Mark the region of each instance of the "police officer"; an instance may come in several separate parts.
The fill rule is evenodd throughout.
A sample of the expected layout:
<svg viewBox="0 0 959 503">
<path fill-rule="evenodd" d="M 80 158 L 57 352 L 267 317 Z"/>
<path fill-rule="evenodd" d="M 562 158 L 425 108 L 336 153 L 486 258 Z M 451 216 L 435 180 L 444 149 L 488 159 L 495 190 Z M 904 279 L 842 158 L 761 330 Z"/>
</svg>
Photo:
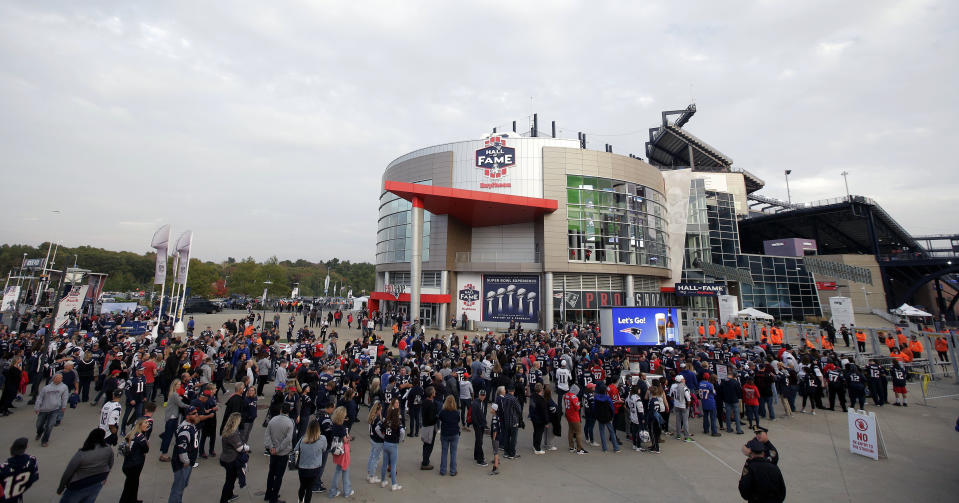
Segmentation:
<svg viewBox="0 0 959 503">
<path fill-rule="evenodd" d="M 754 440 L 758 440 L 763 446 L 763 453 L 766 460 L 775 465 L 778 465 L 779 457 L 778 451 L 773 444 L 769 441 L 767 428 L 757 426 L 754 430 L 755 437 L 745 444 L 742 449 L 743 454 L 749 457 L 750 453 L 749 448 L 750 443 Z"/>
<path fill-rule="evenodd" d="M 739 482 L 739 491 L 742 498 L 750 502 L 763 503 L 778 503 L 784 501 L 786 496 L 786 489 L 784 480 L 778 467 L 766 459 L 764 452 L 764 446 L 762 442 L 754 438 L 746 444 L 749 454 Z"/>
</svg>

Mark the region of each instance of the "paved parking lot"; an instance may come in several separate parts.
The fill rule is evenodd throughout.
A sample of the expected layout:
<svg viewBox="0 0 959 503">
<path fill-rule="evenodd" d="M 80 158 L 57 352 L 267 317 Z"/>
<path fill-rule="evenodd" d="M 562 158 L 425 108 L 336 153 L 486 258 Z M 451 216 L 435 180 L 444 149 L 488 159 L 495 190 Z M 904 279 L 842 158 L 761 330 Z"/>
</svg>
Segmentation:
<svg viewBox="0 0 959 503">
<path fill-rule="evenodd" d="M 625 450 L 618 454 L 602 454 L 597 448 L 584 457 L 568 453 L 563 441 L 556 442 L 560 449 L 539 457 L 532 454 L 531 427 L 520 431 L 519 460 L 503 460 L 502 475 L 488 476 L 488 469 L 472 465 L 472 433 L 464 433 L 459 445 L 459 477 L 440 477 L 437 471 L 419 471 L 421 442 L 414 437 L 400 445 L 399 478 L 404 489 L 397 494 L 365 482 L 369 442 L 363 424 L 356 426 L 351 475 L 357 501 L 417 501 L 465 498 L 469 501 L 637 501 L 730 502 L 741 501 L 736 488 L 744 459 L 739 449 L 747 437 L 728 433 L 720 437 L 696 436 L 697 442 L 685 443 L 667 440 L 660 455 Z M 912 405 L 906 408 L 888 406 L 875 408 L 890 457 L 876 461 L 849 453 L 847 419 L 842 412 L 822 412 L 814 416 L 802 414 L 768 423 L 771 441 L 779 448 L 789 501 L 893 501 L 952 500 L 959 491 L 955 468 L 959 462 L 959 435 L 954 428 L 959 410 L 959 397 L 945 396 L 959 393 L 959 386 L 941 381 L 930 384 L 929 395 L 938 396 L 922 407 L 918 385 L 910 385 Z M 55 489 L 63 468 L 97 421 L 97 410 L 87 405 L 68 410 L 62 426 L 56 428 L 47 449 L 32 440 L 34 415 L 24 402 L 18 402 L 19 409 L 11 416 L 0 419 L 0 444 L 6 448 L 18 435 L 31 438 L 29 451 L 39 459 L 41 479 L 26 495 L 27 502 L 56 502 Z M 159 442 L 156 431 L 141 479 L 140 498 L 147 502 L 166 502 L 172 478 L 170 464 L 157 461 Z M 225 473 L 216 460 L 201 460 L 187 489 L 185 501 L 216 501 Z M 238 501 L 261 502 L 266 482 L 266 457 L 262 455 L 262 430 L 258 420 L 250 440 L 254 451 L 249 468 L 250 483 Z M 98 501 L 116 501 L 122 488 L 123 476 L 118 461 Z M 197 315 L 197 327 L 217 326 L 228 317 L 238 317 L 241 313 Z M 280 496 L 289 502 L 296 501 L 297 477 L 287 472 Z M 701 432 L 701 423 L 691 419 L 691 431 Z M 438 466 L 440 452 L 438 446 L 431 459 Z M 352 337 L 357 331 L 341 330 L 341 334 Z M 366 409 L 361 407 L 360 418 L 366 417 Z"/>
</svg>

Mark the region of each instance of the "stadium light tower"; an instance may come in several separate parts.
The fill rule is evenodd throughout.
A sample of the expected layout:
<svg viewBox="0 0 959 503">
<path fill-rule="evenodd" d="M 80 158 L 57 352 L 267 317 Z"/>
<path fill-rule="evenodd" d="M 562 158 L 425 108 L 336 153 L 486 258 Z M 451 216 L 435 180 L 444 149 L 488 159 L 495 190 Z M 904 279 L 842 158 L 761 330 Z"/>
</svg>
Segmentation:
<svg viewBox="0 0 959 503">
<path fill-rule="evenodd" d="M 785 177 L 787 192 L 787 202 L 791 204 L 791 195 L 789 185 L 789 175 L 791 174 L 792 170 L 785 170 Z"/>
<path fill-rule="evenodd" d="M 850 195 L 848 183 L 848 172 L 844 170 L 844 171 L 840 172 L 844 179 L 845 186 L 847 199 L 851 196 Z"/>
</svg>

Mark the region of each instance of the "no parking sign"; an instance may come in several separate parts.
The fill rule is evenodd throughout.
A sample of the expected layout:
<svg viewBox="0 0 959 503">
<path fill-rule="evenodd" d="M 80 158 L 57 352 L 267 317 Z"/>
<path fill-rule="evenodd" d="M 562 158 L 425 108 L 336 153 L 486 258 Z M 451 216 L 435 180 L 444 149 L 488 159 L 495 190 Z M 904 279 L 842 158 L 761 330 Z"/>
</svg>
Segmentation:
<svg viewBox="0 0 959 503">
<path fill-rule="evenodd" d="M 852 453 L 862 455 L 877 460 L 881 457 L 886 458 L 886 451 L 875 413 L 871 412 L 849 410 L 848 414 L 848 418 L 850 441 L 850 449 Z"/>
</svg>

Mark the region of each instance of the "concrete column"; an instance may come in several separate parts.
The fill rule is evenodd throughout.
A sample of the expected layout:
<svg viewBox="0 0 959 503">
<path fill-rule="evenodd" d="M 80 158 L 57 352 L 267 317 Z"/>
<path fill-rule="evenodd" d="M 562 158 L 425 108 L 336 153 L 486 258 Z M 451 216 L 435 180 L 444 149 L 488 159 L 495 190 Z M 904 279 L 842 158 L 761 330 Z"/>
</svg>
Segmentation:
<svg viewBox="0 0 959 503">
<path fill-rule="evenodd" d="M 554 326 L 553 311 L 552 305 L 553 301 L 553 272 L 544 272 L 544 281 L 543 294 L 541 298 L 542 308 L 543 315 L 541 317 L 543 321 L 543 329 L 550 330 Z"/>
<path fill-rule="evenodd" d="M 420 315 L 420 309 L 422 270 L 422 255 L 423 233 L 424 214 L 423 201 L 415 195 L 412 200 L 412 246 L 410 268 L 411 273 L 410 316 L 410 320 L 418 320 Z"/>
<path fill-rule="evenodd" d="M 633 277 L 630 273 L 624 276 L 625 291 L 626 299 L 626 306 L 635 306 L 635 301 L 634 282 Z"/>
<path fill-rule="evenodd" d="M 448 309 L 451 304 L 441 303 L 439 309 L 439 321 L 438 326 L 440 330 L 446 330 L 447 325 L 446 324 L 449 316 Z M 441 273 L 441 277 L 440 294 L 448 294 L 449 292 L 448 281 L 449 275 L 448 271 L 444 270 Z"/>
</svg>

